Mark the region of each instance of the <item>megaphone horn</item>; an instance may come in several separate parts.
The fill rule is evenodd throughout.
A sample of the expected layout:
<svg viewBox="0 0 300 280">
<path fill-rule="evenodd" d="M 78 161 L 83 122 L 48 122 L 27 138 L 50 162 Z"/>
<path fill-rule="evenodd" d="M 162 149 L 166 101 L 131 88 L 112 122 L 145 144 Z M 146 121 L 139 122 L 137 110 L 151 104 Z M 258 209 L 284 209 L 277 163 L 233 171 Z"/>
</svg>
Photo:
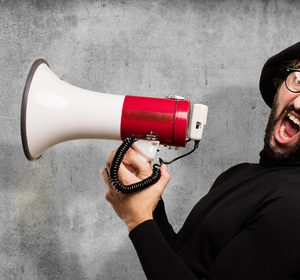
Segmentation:
<svg viewBox="0 0 300 280">
<path fill-rule="evenodd" d="M 134 134 L 137 139 L 144 139 L 155 138 L 163 145 L 183 147 L 186 143 L 188 128 L 190 122 L 189 135 L 199 134 L 199 116 L 190 119 L 190 104 L 189 100 L 174 97 L 166 98 L 161 98 L 134 96 L 127 96 L 96 92 L 79 88 L 60 79 L 50 68 L 47 62 L 43 59 L 38 59 L 32 65 L 27 78 L 23 94 L 21 113 L 21 134 L 24 153 L 28 160 L 38 159 L 44 151 L 54 145 L 64 141 L 78 139 L 103 139 L 122 140 Z M 201 122 L 205 125 L 206 115 Z M 194 104 L 204 106 L 200 104 Z"/>
</svg>

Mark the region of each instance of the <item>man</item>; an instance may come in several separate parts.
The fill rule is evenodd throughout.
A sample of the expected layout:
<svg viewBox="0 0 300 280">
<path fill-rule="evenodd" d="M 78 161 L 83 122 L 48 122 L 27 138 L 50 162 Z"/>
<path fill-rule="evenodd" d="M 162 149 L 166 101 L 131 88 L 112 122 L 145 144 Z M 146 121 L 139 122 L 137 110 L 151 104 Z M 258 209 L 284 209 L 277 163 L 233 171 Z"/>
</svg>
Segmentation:
<svg viewBox="0 0 300 280">
<path fill-rule="evenodd" d="M 264 100 L 272 109 L 266 131 L 264 148 L 260 154 L 260 164 L 243 163 L 231 168 L 219 176 L 206 196 L 197 203 L 189 215 L 181 230 L 176 234 L 168 222 L 161 196 L 170 178 L 165 166 L 161 167 L 161 179 L 154 185 L 140 192 L 125 196 L 115 191 L 108 180 L 108 172 L 105 168 L 102 173 L 108 188 L 106 197 L 116 212 L 128 227 L 130 237 L 135 247 L 146 275 L 148 279 L 194 279 L 229 278 L 233 279 L 250 278 L 254 279 L 293 278 L 300 278 L 300 134 L 299 130 L 300 120 L 300 42 L 271 57 L 263 67 L 260 82 L 260 89 Z M 151 165 L 140 161 L 133 150 L 128 151 L 119 172 L 120 179 L 126 184 L 133 183 L 151 175 Z M 108 159 L 107 164 L 111 163 L 112 155 Z"/>
</svg>

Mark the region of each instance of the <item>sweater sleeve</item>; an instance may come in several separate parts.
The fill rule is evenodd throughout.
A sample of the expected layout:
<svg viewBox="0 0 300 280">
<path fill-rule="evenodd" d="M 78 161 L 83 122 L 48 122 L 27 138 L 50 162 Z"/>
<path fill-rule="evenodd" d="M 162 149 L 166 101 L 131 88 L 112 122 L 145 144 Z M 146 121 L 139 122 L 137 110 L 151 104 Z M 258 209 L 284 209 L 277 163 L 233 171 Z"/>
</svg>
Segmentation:
<svg viewBox="0 0 300 280">
<path fill-rule="evenodd" d="M 156 222 L 156 223 L 167 242 L 172 246 L 172 245 L 176 238 L 176 234 L 173 229 L 173 228 L 169 222 L 166 213 L 163 199 L 161 199 L 158 203 L 153 213 L 153 217 Z"/>
<path fill-rule="evenodd" d="M 197 279 L 190 269 L 187 266 L 172 249 L 162 234 L 157 224 L 154 220 L 147 220 L 136 227 L 128 234 L 134 246 L 139 258 L 147 279 Z"/>
</svg>

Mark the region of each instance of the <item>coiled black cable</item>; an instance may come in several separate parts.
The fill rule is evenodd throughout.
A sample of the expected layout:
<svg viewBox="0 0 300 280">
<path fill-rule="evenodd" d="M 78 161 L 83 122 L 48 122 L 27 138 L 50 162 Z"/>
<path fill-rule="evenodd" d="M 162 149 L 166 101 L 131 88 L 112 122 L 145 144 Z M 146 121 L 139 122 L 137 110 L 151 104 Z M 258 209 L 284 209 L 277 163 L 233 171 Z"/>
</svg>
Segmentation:
<svg viewBox="0 0 300 280">
<path fill-rule="evenodd" d="M 135 136 L 133 135 L 130 137 L 125 139 L 118 149 L 117 150 L 115 155 L 112 161 L 110 169 L 110 180 L 114 188 L 118 191 L 124 194 L 127 194 L 135 192 L 144 189 L 149 186 L 155 184 L 160 178 L 161 174 L 160 169 L 160 165 L 156 164 L 153 165 L 153 171 L 152 175 L 145 179 L 139 182 L 133 184 L 127 185 L 125 185 L 119 180 L 118 175 L 118 171 L 125 154 L 132 145 L 136 140 Z"/>
<path fill-rule="evenodd" d="M 132 193 L 146 188 L 154 184 L 159 180 L 161 175 L 160 168 L 162 164 L 170 164 L 177 160 L 182 158 L 194 152 L 198 147 L 200 141 L 194 141 L 194 148 L 190 151 L 182 155 L 177 157 L 170 161 L 165 161 L 159 157 L 159 164 L 153 164 L 152 175 L 145 179 L 139 182 L 129 185 L 125 185 L 119 180 L 118 175 L 119 168 L 123 159 L 125 155 L 128 150 L 136 140 L 135 135 L 131 135 L 133 136 L 126 138 L 117 150 L 115 155 L 112 161 L 110 169 L 110 180 L 114 188 L 121 193 L 126 194 Z M 188 142 L 191 140 L 189 139 L 186 141 Z"/>
</svg>

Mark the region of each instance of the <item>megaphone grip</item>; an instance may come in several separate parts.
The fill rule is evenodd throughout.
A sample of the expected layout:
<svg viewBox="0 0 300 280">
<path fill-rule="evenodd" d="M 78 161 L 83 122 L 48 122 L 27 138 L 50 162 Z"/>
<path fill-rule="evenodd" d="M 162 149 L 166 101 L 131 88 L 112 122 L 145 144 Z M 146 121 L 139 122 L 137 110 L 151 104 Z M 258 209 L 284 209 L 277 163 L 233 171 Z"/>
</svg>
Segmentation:
<svg viewBox="0 0 300 280">
<path fill-rule="evenodd" d="M 118 175 L 119 168 L 123 158 L 128 150 L 136 140 L 135 136 L 133 135 L 130 137 L 126 138 L 117 150 L 112 162 L 110 169 L 110 180 L 114 188 L 118 191 L 124 194 L 127 194 L 142 190 L 154 184 L 159 180 L 161 175 L 159 165 L 154 165 L 153 167 L 153 171 L 152 175 L 145 179 L 139 182 L 133 184 L 127 185 L 125 185 L 119 180 Z"/>
</svg>

